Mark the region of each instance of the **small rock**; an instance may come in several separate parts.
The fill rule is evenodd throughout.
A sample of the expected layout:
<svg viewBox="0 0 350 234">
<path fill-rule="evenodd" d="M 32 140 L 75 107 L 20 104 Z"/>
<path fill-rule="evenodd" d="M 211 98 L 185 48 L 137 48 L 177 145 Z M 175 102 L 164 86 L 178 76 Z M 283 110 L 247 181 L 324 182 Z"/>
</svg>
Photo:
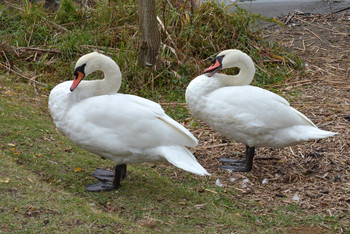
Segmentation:
<svg viewBox="0 0 350 234">
<path fill-rule="evenodd" d="M 247 186 L 248 181 L 249 183 L 249 179 L 244 179 L 242 182 L 242 186 L 240 187 L 244 188 L 248 187 Z"/>
<path fill-rule="evenodd" d="M 220 180 L 221 179 L 217 179 L 215 183 L 218 187 L 223 187 L 223 185 Z"/>
<path fill-rule="evenodd" d="M 264 178 L 262 182 L 262 184 L 267 184 L 268 183 L 268 179 L 266 178 Z"/>
<path fill-rule="evenodd" d="M 334 176 L 333 181 L 336 182 L 340 182 L 341 181 L 341 177 L 338 173 L 338 175 Z"/>
<path fill-rule="evenodd" d="M 294 200 L 292 201 L 299 202 L 300 199 L 298 195 L 296 194 L 295 194 L 292 199 Z"/>
<path fill-rule="evenodd" d="M 237 178 L 233 178 L 233 177 L 228 180 L 232 183 L 237 180 L 235 179 Z"/>
</svg>

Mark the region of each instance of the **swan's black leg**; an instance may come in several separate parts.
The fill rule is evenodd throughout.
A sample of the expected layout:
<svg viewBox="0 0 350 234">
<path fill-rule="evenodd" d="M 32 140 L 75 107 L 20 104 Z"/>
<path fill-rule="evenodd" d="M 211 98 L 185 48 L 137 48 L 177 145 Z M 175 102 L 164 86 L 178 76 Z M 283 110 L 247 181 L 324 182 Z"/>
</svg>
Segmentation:
<svg viewBox="0 0 350 234">
<path fill-rule="evenodd" d="M 255 147 L 252 147 L 246 146 L 245 159 L 246 160 L 238 160 L 234 159 L 232 160 L 224 158 L 224 160 L 220 160 L 226 163 L 230 163 L 232 165 L 225 165 L 220 168 L 227 169 L 228 169 L 235 172 L 249 172 L 252 168 L 253 164 L 253 160 L 255 152 Z"/>
<path fill-rule="evenodd" d="M 126 176 L 127 166 L 126 164 L 121 164 L 120 166 L 119 164 L 121 173 L 120 179 L 121 181 L 125 179 Z"/>
<path fill-rule="evenodd" d="M 115 168 L 115 175 L 112 185 L 113 183 L 114 188 L 116 189 L 120 187 L 121 186 L 120 184 L 121 180 L 123 180 L 125 178 L 126 174 L 126 164 L 120 164 L 122 165 L 117 165 Z"/>
<path fill-rule="evenodd" d="M 86 186 L 85 189 L 88 191 L 94 192 L 105 191 L 109 191 L 117 189 L 121 186 L 120 181 L 124 179 L 126 175 L 126 164 L 120 164 L 122 165 L 117 165 L 115 168 L 115 173 L 105 170 L 101 169 L 97 169 L 92 175 L 100 180 L 99 182 L 92 184 Z M 97 176 L 96 174 L 95 172 L 97 172 Z"/>
</svg>

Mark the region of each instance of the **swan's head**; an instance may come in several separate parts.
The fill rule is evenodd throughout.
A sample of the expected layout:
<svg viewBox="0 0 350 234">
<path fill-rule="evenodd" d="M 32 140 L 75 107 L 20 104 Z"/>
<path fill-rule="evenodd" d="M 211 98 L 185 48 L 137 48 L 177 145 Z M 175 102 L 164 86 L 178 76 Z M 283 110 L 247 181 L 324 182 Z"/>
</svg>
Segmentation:
<svg viewBox="0 0 350 234">
<path fill-rule="evenodd" d="M 116 66 L 116 64 L 112 59 L 107 56 L 104 55 L 97 52 L 94 52 L 87 54 L 78 59 L 78 60 L 75 67 L 74 74 L 73 72 L 74 78 L 73 83 L 70 88 L 71 91 L 74 91 L 82 80 L 84 80 L 82 79 L 95 71 L 100 70 L 101 70 L 108 65 L 112 66 Z"/>
<path fill-rule="evenodd" d="M 236 67 L 240 67 L 242 63 L 249 67 L 250 69 L 255 71 L 255 67 L 253 62 L 251 58 L 245 53 L 239 50 L 235 49 L 228 49 L 230 50 L 225 50 L 219 53 L 212 61 L 212 65 L 204 71 L 205 74 L 210 77 L 222 69 Z"/>
</svg>

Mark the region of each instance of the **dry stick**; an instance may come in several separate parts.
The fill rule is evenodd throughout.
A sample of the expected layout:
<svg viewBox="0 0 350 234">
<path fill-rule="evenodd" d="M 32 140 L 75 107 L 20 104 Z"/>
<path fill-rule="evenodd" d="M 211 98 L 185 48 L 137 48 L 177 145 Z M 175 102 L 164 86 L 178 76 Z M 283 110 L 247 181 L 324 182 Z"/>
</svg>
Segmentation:
<svg viewBox="0 0 350 234">
<path fill-rule="evenodd" d="M 196 148 L 198 150 L 203 149 L 207 149 L 221 147 L 231 146 L 235 146 L 237 144 L 231 143 L 224 143 L 222 144 L 212 145 L 208 146 L 204 146 Z"/>
<path fill-rule="evenodd" d="M 35 94 L 38 96 L 39 94 L 37 90 L 36 83 L 34 82 L 32 82 L 34 89 Z M 32 81 L 34 81 L 33 79 Z"/>
<path fill-rule="evenodd" d="M 333 13 L 328 14 L 327 16 L 333 14 L 345 11 L 350 9 L 350 7 L 346 7 L 346 8 L 341 9 L 333 12 Z"/>
<path fill-rule="evenodd" d="M 172 102 L 170 103 L 158 103 L 161 105 L 173 106 L 180 105 L 186 106 L 188 104 L 186 103 L 180 103 Z"/>
<path fill-rule="evenodd" d="M 317 34 L 313 32 L 309 29 L 305 27 L 304 26 L 304 30 L 305 30 L 309 32 L 315 36 L 322 42 L 324 42 Z"/>
<path fill-rule="evenodd" d="M 34 26 L 31 31 L 29 39 L 27 45 L 27 47 L 29 47 L 32 37 L 34 29 Z"/>
<path fill-rule="evenodd" d="M 14 49 L 25 50 L 29 50 L 43 52 L 55 53 L 59 54 L 63 54 L 63 52 L 58 50 L 46 49 L 37 48 L 31 47 L 14 47 Z"/>
<path fill-rule="evenodd" d="M 286 26 L 292 18 L 296 15 L 296 12 L 295 12 L 291 15 L 290 15 L 284 23 Z"/>
<path fill-rule="evenodd" d="M 333 29 L 329 29 L 318 25 L 317 24 L 313 24 L 298 17 L 295 17 L 296 19 L 302 22 L 316 27 L 330 31 L 333 31 Z"/>
<path fill-rule="evenodd" d="M 0 62 L 0 65 L 4 67 L 11 72 L 12 72 L 25 79 L 29 80 L 30 82 L 34 82 L 40 85 L 45 86 L 45 84 L 37 81 L 34 79 L 39 76 L 35 76 L 31 78 L 25 76 L 12 69 L 8 67 L 4 64 Z"/>
<path fill-rule="evenodd" d="M 5 52 L 2 50 L 2 53 L 5 58 L 5 59 L 7 63 L 7 64 L 11 65 L 10 64 Z"/>
</svg>

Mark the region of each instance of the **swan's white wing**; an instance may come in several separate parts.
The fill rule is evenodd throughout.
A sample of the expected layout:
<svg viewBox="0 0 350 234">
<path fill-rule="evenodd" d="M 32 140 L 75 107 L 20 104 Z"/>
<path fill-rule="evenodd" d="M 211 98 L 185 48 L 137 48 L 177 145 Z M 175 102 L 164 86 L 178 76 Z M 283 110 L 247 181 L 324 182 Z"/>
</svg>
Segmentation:
<svg viewBox="0 0 350 234">
<path fill-rule="evenodd" d="M 237 140 L 247 139 L 253 136 L 255 137 L 265 135 L 272 131 L 283 129 L 298 125 L 314 126 L 314 124 L 305 116 L 290 106 L 288 102 L 283 98 L 271 92 L 254 86 L 233 86 L 229 87 L 221 88 L 208 95 L 206 99 L 207 101 L 206 112 L 210 114 L 210 119 L 206 121 L 211 126 L 232 139 L 237 139 L 238 132 L 243 135 Z"/>
<path fill-rule="evenodd" d="M 78 103 L 71 108 L 67 113 L 65 126 L 64 133 L 75 143 L 93 152 L 108 152 L 118 154 L 129 152 L 131 154 L 140 152 L 146 149 L 162 146 L 178 145 L 181 146 L 191 146 L 196 145 L 197 141 L 190 132 L 165 114 L 161 107 L 157 104 L 142 98 L 138 98 L 135 96 L 119 94 L 113 95 L 106 95 L 89 98 Z"/>
<path fill-rule="evenodd" d="M 163 121 L 180 133 L 181 134 L 185 134 L 189 141 L 187 145 L 188 146 L 194 147 L 198 144 L 198 140 L 184 127 L 180 124 L 171 118 L 167 115 L 165 113 L 161 106 L 159 104 L 144 98 L 132 95 L 123 95 L 126 96 L 143 107 L 145 107 L 150 111 L 154 112 L 154 115 L 162 121 Z"/>
</svg>

